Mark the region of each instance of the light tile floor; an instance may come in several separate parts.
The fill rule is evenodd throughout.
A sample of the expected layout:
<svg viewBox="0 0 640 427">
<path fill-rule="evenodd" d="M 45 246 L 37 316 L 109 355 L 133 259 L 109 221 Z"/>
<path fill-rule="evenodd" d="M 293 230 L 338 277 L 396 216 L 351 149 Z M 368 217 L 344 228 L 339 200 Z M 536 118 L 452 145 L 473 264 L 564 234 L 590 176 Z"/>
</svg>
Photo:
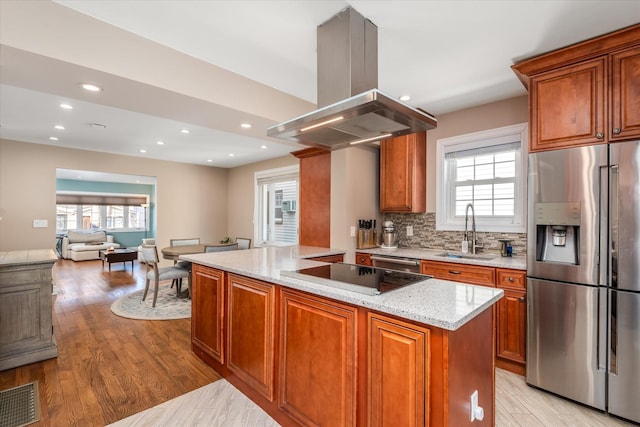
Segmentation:
<svg viewBox="0 0 640 427">
<path fill-rule="evenodd" d="M 225 380 L 220 380 L 179 397 L 110 425 L 110 427 L 167 426 L 176 426 L 263 427 L 279 426 L 271 417 Z M 634 426 L 629 423 L 526 385 L 524 377 L 496 368 L 496 427 L 542 426 L 546 427 L 565 426 L 595 427 L 610 426 Z"/>
</svg>

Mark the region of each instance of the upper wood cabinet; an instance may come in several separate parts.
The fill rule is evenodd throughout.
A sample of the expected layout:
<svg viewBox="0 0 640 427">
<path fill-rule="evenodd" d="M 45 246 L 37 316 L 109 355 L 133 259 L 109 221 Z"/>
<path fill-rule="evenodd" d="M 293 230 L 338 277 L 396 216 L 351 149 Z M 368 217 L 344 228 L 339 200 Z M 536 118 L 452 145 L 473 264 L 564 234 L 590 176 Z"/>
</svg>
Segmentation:
<svg viewBox="0 0 640 427">
<path fill-rule="evenodd" d="M 635 139 L 640 137 L 640 45 L 611 54 L 611 99 L 612 103 L 611 110 L 611 130 L 610 141 Z"/>
<path fill-rule="evenodd" d="M 417 213 L 426 211 L 426 132 L 421 132 L 381 141 L 380 146 L 380 212 L 410 212 Z"/>
<path fill-rule="evenodd" d="M 566 67 L 532 77 L 530 87 L 530 116 L 531 130 L 530 151 L 536 151 L 605 142 L 605 81 L 606 58 L 602 57 L 595 60 L 587 61 L 578 65 Z"/>
<path fill-rule="evenodd" d="M 316 148 L 309 148 L 290 153 L 300 160 L 299 181 L 299 206 L 298 210 L 299 220 L 299 230 L 298 243 L 302 245 L 324 247 L 330 247 L 330 220 L 331 212 L 330 208 L 331 190 L 331 155 L 329 151 Z"/>
<path fill-rule="evenodd" d="M 224 363 L 224 343 L 223 339 L 224 317 L 224 272 L 193 263 L 192 275 L 193 282 L 192 289 L 192 348 L 199 356 L 206 359 L 211 358 L 220 364 Z"/>
<path fill-rule="evenodd" d="M 640 137 L 640 23 L 630 27 L 524 61 L 511 67 L 529 91 L 530 152 L 634 139 Z"/>
</svg>

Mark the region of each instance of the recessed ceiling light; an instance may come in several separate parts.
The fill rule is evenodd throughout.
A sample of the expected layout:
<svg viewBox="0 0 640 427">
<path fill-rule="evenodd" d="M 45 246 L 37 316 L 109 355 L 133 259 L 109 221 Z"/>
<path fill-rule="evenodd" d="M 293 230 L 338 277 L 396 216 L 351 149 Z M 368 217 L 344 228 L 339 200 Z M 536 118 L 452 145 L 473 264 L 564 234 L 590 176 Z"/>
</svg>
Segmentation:
<svg viewBox="0 0 640 427">
<path fill-rule="evenodd" d="M 82 88 L 88 91 L 93 92 L 99 92 L 103 89 L 98 86 L 93 84 L 87 83 L 83 83 L 82 86 Z"/>
<path fill-rule="evenodd" d="M 139 152 L 141 153 L 145 153 L 148 152 L 144 149 L 140 149 Z"/>
<path fill-rule="evenodd" d="M 269 147 L 266 145 L 261 145 L 260 149 L 261 148 L 262 149 L 266 149 Z"/>
<path fill-rule="evenodd" d="M 72 107 L 71 105 L 66 103 L 62 103 L 61 105 L 60 103 L 60 107 L 64 109 L 69 110 L 73 109 L 73 105 Z"/>
<path fill-rule="evenodd" d="M 247 129 L 251 128 L 253 126 L 249 123 L 241 123 L 241 127 Z"/>
<path fill-rule="evenodd" d="M 54 128 L 58 130 L 65 130 L 65 127 L 61 125 L 55 125 Z"/>
<path fill-rule="evenodd" d="M 234 153 L 230 153 L 229 156 L 229 157 L 233 157 L 236 155 Z"/>
<path fill-rule="evenodd" d="M 210 163 L 214 161 L 211 159 L 207 159 L 207 163 L 208 162 Z"/>
<path fill-rule="evenodd" d="M 158 142 L 157 140 L 157 145 L 164 145 L 165 143 L 164 142 L 159 140 Z"/>
<path fill-rule="evenodd" d="M 56 141 L 60 140 L 58 139 L 60 138 L 56 137 L 51 136 L 50 138 L 49 136 L 49 140 Z"/>
<path fill-rule="evenodd" d="M 184 134 L 188 134 L 191 132 L 187 129 L 181 129 L 181 131 L 180 132 Z"/>
<path fill-rule="evenodd" d="M 398 98 L 402 101 L 407 101 L 411 99 L 412 98 L 408 95 L 403 95 Z"/>
</svg>

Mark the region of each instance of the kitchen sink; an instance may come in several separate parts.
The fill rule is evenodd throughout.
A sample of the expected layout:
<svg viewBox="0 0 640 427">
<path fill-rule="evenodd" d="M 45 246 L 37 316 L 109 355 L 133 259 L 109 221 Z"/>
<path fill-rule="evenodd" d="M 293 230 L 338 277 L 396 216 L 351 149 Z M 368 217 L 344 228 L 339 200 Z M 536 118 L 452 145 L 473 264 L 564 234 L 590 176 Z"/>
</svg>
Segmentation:
<svg viewBox="0 0 640 427">
<path fill-rule="evenodd" d="M 444 252 L 435 255 L 438 256 L 449 258 L 465 259 L 486 260 L 490 260 L 495 258 L 495 256 L 491 255 L 468 254 L 459 253 L 451 252 Z"/>
</svg>

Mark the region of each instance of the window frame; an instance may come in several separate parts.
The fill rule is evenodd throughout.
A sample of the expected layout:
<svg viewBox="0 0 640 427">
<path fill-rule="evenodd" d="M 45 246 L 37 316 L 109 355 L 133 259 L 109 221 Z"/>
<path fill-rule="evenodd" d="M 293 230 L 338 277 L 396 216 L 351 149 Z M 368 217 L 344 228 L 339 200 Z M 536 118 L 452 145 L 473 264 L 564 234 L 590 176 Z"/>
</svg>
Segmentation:
<svg viewBox="0 0 640 427">
<path fill-rule="evenodd" d="M 436 140 L 436 229 L 446 231 L 464 231 L 464 217 L 455 217 L 455 204 L 451 202 L 450 191 L 453 184 L 449 184 L 446 168 L 446 154 L 449 153 L 505 144 L 509 139 L 520 138 L 520 151 L 516 158 L 516 176 L 514 214 L 513 220 L 509 217 L 476 217 L 476 230 L 484 232 L 510 232 L 525 233 L 527 217 L 526 205 L 527 201 L 527 170 L 528 124 L 523 122 L 518 124 Z"/>
<path fill-rule="evenodd" d="M 86 203 L 56 203 L 56 233 L 63 234 L 70 230 L 90 230 L 82 227 L 83 215 L 83 208 L 87 206 L 98 207 L 100 211 L 100 221 L 104 226 L 97 229 L 118 233 L 141 232 L 147 232 L 150 230 L 149 225 L 150 209 L 149 211 L 149 195 L 145 194 L 133 194 L 111 193 L 64 191 L 60 191 L 55 194 L 95 197 L 99 198 L 102 197 L 106 198 L 111 197 L 121 198 L 132 197 L 144 198 L 147 202 L 141 205 Z M 67 221 L 67 229 L 57 229 L 57 205 L 72 206 L 76 206 L 76 222 L 72 228 Z M 127 227 L 108 227 L 108 209 L 113 206 L 122 207 L 123 222 Z M 144 227 L 128 227 L 129 220 L 129 209 L 131 206 L 144 208 Z"/>
<path fill-rule="evenodd" d="M 254 229 L 254 246 L 257 247 L 279 245 L 294 245 L 298 243 L 299 216 L 296 214 L 296 242 L 285 242 L 279 243 L 276 241 L 264 241 L 262 238 L 262 215 L 267 214 L 267 203 L 270 207 L 271 203 L 276 209 L 275 191 L 270 196 L 270 200 L 263 206 L 261 203 L 262 196 L 261 191 L 260 181 L 267 179 L 271 179 L 276 180 L 280 177 L 294 176 L 297 182 L 296 189 L 296 200 L 299 200 L 300 171 L 299 165 L 292 165 L 278 168 L 254 172 L 254 215 L 253 219 Z"/>
</svg>

